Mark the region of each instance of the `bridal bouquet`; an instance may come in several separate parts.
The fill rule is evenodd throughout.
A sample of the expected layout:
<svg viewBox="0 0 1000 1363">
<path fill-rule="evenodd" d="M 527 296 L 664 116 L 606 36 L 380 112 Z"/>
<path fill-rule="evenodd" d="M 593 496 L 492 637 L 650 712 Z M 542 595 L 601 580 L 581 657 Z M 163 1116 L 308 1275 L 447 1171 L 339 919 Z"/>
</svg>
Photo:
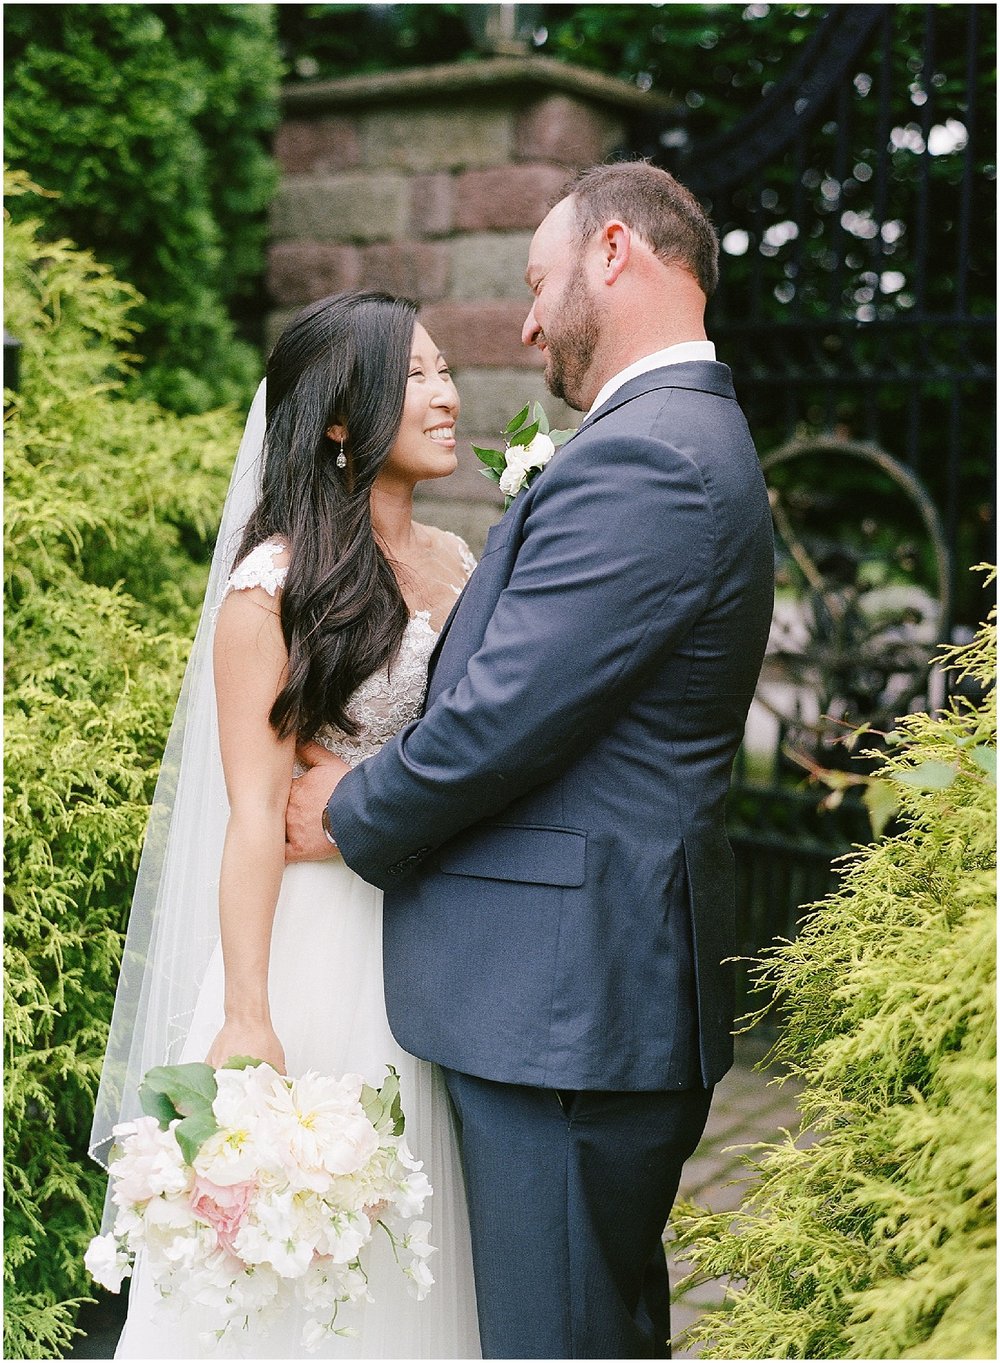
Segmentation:
<svg viewBox="0 0 1000 1363">
<path fill-rule="evenodd" d="M 117 1292 L 140 1248 L 161 1296 L 181 1310 L 194 1304 L 208 1309 L 217 1325 L 208 1338 L 220 1341 L 250 1318 L 263 1327 L 293 1302 L 304 1308 L 303 1346 L 313 1351 L 328 1333 L 354 1333 L 335 1327 L 340 1304 L 368 1296 L 364 1250 L 378 1227 L 386 1233 L 413 1295 L 422 1299 L 434 1281 L 427 1265 L 429 1223 L 416 1220 L 432 1188 L 405 1144 L 397 1074 L 393 1068 L 379 1091 L 352 1074 L 336 1080 L 310 1072 L 297 1079 L 285 1078 L 267 1064 L 236 1057 L 219 1071 L 200 1063 L 150 1069 L 139 1092 L 145 1116 L 115 1128 L 117 1143 L 110 1170 L 116 1215 L 112 1233 L 92 1239 L 84 1260 L 90 1274 L 105 1287 Z"/>
</svg>

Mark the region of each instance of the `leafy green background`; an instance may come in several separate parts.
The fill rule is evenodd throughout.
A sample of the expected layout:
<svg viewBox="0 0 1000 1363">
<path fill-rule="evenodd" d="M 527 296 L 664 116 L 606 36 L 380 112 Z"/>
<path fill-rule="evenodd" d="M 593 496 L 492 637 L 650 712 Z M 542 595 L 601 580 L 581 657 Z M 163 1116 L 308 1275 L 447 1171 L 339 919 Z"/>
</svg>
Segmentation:
<svg viewBox="0 0 1000 1363">
<path fill-rule="evenodd" d="M 77 1299 L 89 1291 L 81 1257 L 103 1201 L 104 1177 L 85 1155 L 131 890 L 152 789 L 204 586 L 208 557 L 241 426 L 234 411 L 179 417 L 141 398 L 124 398 L 132 372 L 126 358 L 135 333 L 136 292 L 70 242 L 42 240 L 29 208 L 40 200 L 22 177 L 7 185 L 23 214 L 4 234 L 7 323 L 23 341 L 22 382 L 17 395 L 7 394 L 4 590 L 6 654 L 4 820 L 7 875 L 5 901 L 5 1357 L 54 1357 L 68 1343 Z"/>
<path fill-rule="evenodd" d="M 268 5 L 21 4 L 5 7 L 5 158 L 60 197 L 29 210 L 44 217 L 47 231 L 82 243 L 145 296 L 136 313 L 146 365 L 130 379 L 130 387 L 179 412 L 200 412 L 229 401 L 248 401 L 259 379 L 260 287 L 266 238 L 265 210 L 278 180 L 266 141 L 277 121 L 281 63 L 275 36 L 275 7 Z M 15 219 L 28 209 L 16 200 L 10 207 Z"/>
</svg>

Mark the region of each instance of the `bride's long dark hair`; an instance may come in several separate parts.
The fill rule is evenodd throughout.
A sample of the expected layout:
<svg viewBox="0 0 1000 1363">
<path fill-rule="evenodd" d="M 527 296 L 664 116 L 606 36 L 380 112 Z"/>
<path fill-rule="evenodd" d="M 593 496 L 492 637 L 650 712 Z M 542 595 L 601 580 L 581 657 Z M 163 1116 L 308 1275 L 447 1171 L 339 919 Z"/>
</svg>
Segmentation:
<svg viewBox="0 0 1000 1363">
<path fill-rule="evenodd" d="M 267 361 L 264 467 L 261 498 L 245 528 L 236 561 L 266 539 L 282 535 L 290 545 L 290 560 L 281 599 L 281 624 L 289 656 L 287 682 L 273 704 L 269 720 L 279 734 L 312 738 L 323 725 L 332 724 L 349 733 L 357 732 L 344 707 L 362 681 L 395 657 L 408 622 L 408 610 L 394 574 L 374 535 L 370 504 L 371 488 L 394 443 L 402 415 L 416 313 L 415 303 L 382 293 L 353 291 L 324 298 L 299 312 L 280 336 Z M 334 424 L 346 428 L 346 468 L 336 467 L 341 445 L 326 434 Z"/>
</svg>

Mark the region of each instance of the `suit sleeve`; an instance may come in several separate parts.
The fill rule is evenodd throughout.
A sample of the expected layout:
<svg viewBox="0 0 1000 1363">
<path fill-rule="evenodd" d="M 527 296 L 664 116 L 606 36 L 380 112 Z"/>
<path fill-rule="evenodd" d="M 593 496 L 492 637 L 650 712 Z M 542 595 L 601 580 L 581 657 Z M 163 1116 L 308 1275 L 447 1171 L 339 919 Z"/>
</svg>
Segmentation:
<svg viewBox="0 0 1000 1363">
<path fill-rule="evenodd" d="M 459 683 L 438 697 L 427 712 L 341 781 L 329 804 L 330 822 L 346 862 L 370 883 L 386 887 L 416 867 L 423 857 L 466 827 L 495 815 L 528 790 L 555 778 L 616 719 L 648 668 L 683 636 L 703 610 L 711 590 L 716 526 L 698 465 L 661 441 L 643 438 L 626 442 L 588 442 L 552 465 L 528 495 L 532 498 L 512 576 L 498 599 L 483 640 Z"/>
</svg>

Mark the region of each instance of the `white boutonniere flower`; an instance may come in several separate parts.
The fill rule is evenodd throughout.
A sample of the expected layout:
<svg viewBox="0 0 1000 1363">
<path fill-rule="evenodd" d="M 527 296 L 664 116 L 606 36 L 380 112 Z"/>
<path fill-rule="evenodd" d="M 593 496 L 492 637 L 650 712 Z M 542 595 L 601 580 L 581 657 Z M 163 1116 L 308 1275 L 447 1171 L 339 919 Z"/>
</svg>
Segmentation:
<svg viewBox="0 0 1000 1363">
<path fill-rule="evenodd" d="M 509 507 L 515 496 L 529 485 L 550 460 L 559 446 L 575 433 L 572 429 L 557 431 L 550 430 L 548 420 L 539 403 L 526 405 L 512 420 L 502 432 L 505 448 L 501 451 L 473 446 L 474 452 L 485 466 L 481 471 L 485 476 L 498 483 L 505 496 L 505 510 Z"/>
</svg>

